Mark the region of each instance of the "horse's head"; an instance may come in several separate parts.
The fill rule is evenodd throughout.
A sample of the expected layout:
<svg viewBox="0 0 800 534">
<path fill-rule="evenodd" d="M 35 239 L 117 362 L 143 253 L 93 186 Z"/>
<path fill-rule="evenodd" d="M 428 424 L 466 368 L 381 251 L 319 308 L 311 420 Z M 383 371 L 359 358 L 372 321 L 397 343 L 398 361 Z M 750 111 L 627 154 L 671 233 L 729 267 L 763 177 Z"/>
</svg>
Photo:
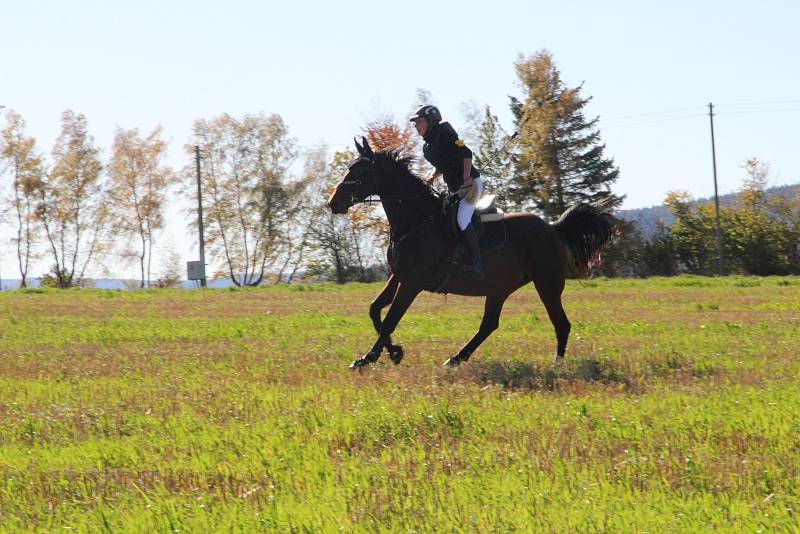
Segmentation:
<svg viewBox="0 0 800 534">
<path fill-rule="evenodd" d="M 362 137 L 363 145 L 354 140 L 359 156 L 349 164 L 348 171 L 329 198 L 328 205 L 334 214 L 345 214 L 350 207 L 359 202 L 363 202 L 368 197 L 379 193 L 378 188 L 378 177 L 376 167 L 376 155 L 370 146 L 366 138 Z"/>
</svg>

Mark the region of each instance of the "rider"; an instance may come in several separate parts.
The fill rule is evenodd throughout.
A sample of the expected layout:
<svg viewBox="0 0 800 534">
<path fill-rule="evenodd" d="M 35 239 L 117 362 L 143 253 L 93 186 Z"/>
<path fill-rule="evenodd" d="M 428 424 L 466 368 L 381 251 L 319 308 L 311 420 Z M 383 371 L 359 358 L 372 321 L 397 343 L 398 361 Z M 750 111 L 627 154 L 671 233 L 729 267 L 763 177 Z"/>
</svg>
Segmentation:
<svg viewBox="0 0 800 534">
<path fill-rule="evenodd" d="M 430 105 L 424 105 L 419 107 L 409 120 L 414 123 L 417 131 L 424 139 L 423 151 L 425 159 L 435 167 L 425 180 L 430 186 L 437 177 L 442 176 L 450 191 L 458 193 L 461 198 L 458 207 L 457 220 L 473 260 L 473 268 L 479 277 L 483 278 L 483 270 L 477 234 L 471 220 L 477 202 L 483 190 L 483 184 L 478 171 L 472 164 L 472 152 L 459 137 L 453 127 L 447 122 L 441 122 L 442 117 L 438 107 Z"/>
</svg>

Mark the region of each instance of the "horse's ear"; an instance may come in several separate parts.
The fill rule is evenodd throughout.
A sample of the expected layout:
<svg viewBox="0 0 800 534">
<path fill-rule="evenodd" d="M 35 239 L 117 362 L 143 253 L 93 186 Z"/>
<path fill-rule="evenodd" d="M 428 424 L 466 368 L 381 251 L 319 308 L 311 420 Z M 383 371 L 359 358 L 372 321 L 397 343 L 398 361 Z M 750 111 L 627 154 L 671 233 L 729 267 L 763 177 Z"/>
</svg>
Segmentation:
<svg viewBox="0 0 800 534">
<path fill-rule="evenodd" d="M 373 151 L 368 142 L 367 138 L 362 136 L 362 140 L 364 151 L 364 155 L 368 156 L 372 156 L 373 155 Z"/>
<path fill-rule="evenodd" d="M 354 137 L 354 142 L 357 150 L 360 155 L 365 155 L 365 151 L 364 147 L 360 145 L 357 139 L 357 138 Z"/>
</svg>

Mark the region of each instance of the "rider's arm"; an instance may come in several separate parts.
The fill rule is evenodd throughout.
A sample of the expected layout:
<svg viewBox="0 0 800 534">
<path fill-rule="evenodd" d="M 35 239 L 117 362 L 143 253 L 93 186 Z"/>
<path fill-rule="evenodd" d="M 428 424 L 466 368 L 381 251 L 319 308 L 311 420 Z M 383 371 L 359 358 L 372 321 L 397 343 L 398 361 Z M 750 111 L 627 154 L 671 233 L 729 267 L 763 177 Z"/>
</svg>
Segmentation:
<svg viewBox="0 0 800 534">
<path fill-rule="evenodd" d="M 468 187 L 472 187 L 472 179 L 471 175 L 472 163 L 472 157 L 468 157 L 463 159 L 463 177 L 464 185 Z"/>
</svg>

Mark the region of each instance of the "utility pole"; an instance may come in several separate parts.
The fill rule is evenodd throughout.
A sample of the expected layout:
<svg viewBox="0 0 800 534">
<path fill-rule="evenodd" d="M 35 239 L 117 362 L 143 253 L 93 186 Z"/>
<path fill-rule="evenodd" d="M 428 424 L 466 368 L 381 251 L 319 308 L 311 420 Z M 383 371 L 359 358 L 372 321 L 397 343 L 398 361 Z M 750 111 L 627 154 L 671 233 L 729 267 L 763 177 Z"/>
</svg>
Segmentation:
<svg viewBox="0 0 800 534">
<path fill-rule="evenodd" d="M 205 270 L 204 236 L 203 215 L 202 201 L 201 182 L 200 149 L 196 144 L 195 149 L 196 170 L 197 186 L 198 210 L 199 245 L 199 252 L 203 275 L 200 281 L 201 287 L 207 287 L 207 280 Z"/>
<path fill-rule="evenodd" d="M 722 237 L 720 223 L 720 212 L 718 190 L 716 159 L 715 147 L 713 103 L 708 103 L 709 111 L 711 135 L 712 159 L 714 187 L 715 215 L 715 228 L 717 247 L 717 259 L 716 264 L 718 277 L 723 275 L 723 252 Z"/>
<path fill-rule="evenodd" d="M 2 278 L 2 274 L 0 271 L 0 291 L 3 291 Z M 0 105 L 0 110 L 1 110 L 7 107 L 4 105 Z M 2 254 L 0 254 L 0 263 L 2 263 Z"/>
</svg>

